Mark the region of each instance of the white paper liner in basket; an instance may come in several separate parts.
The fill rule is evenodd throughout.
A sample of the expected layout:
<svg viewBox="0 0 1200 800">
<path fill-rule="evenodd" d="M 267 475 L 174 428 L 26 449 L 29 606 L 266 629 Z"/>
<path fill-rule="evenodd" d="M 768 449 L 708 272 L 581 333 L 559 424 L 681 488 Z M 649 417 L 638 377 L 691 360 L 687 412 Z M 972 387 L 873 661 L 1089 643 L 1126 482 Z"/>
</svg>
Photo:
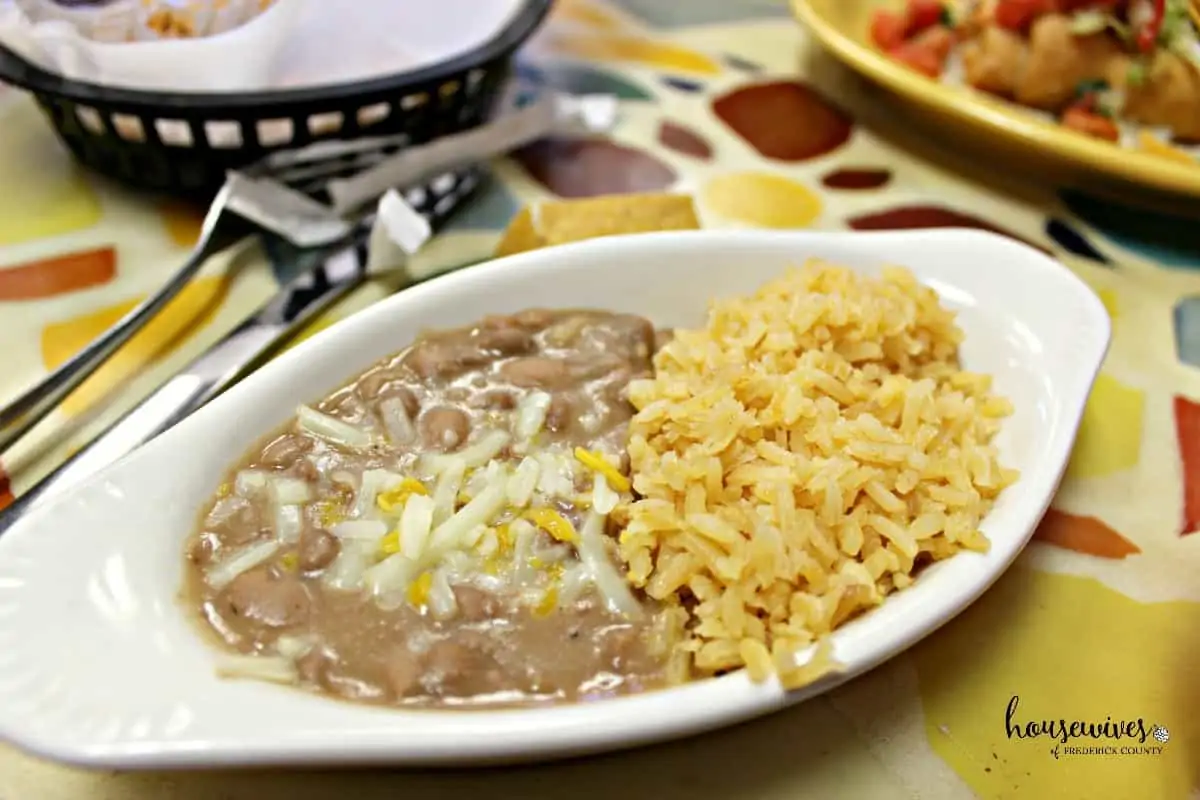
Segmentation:
<svg viewBox="0 0 1200 800">
<path fill-rule="evenodd" d="M 83 38 L 98 42 L 118 43 L 176 38 L 199 38 L 226 33 L 250 21 L 269 8 L 276 0 L 113 0 L 98 6 L 65 6 L 53 0 L 13 0 L 30 20 L 37 22 L 59 21 L 71 24 Z"/>
<path fill-rule="evenodd" d="M 246 92 L 354 82 L 432 65 L 472 51 L 500 33 L 522 9 L 526 0 L 274 0 L 264 12 L 254 11 L 262 0 L 117 0 L 111 5 L 87 11 L 56 8 L 50 0 L 0 0 L 0 43 L 37 66 L 70 79 L 129 89 L 187 92 Z M 206 34 L 192 38 L 164 38 L 145 24 L 150 14 L 168 5 L 189 10 L 191 25 Z M 42 13 L 35 10 L 44 6 L 55 10 Z"/>
<path fill-rule="evenodd" d="M 128 88 L 165 91 L 248 91 L 272 85 L 280 51 L 291 36 L 309 0 L 281 0 L 248 19 L 242 19 L 249 8 L 257 9 L 258 0 L 248 0 L 245 4 L 230 2 L 219 11 L 192 14 L 202 36 L 184 39 L 156 35 L 145 24 L 155 8 L 138 0 L 130 0 L 96 9 L 58 9 L 38 17 L 33 6 L 52 6 L 45 0 L 5 0 L 0 3 L 0 42 L 28 61 L 67 78 Z"/>
</svg>

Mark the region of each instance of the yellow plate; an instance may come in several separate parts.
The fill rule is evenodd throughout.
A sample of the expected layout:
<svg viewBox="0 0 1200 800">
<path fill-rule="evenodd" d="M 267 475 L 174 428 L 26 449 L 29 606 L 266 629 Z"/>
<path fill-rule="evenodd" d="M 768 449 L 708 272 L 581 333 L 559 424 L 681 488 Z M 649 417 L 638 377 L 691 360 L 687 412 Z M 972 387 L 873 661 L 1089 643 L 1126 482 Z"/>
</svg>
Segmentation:
<svg viewBox="0 0 1200 800">
<path fill-rule="evenodd" d="M 896 0 L 791 0 L 794 13 L 833 54 L 863 75 L 942 118 L 1007 145 L 1019 147 L 1041 158 L 1048 156 L 1086 172 L 1098 173 L 1153 188 L 1200 197 L 1200 164 L 1185 153 L 1144 136 L 1141 150 L 1090 138 L 1041 119 L 1021 107 L 964 87 L 948 86 L 914 72 L 887 57 L 872 46 L 868 38 L 871 15 L 877 8 L 896 8 L 904 5 Z"/>
</svg>

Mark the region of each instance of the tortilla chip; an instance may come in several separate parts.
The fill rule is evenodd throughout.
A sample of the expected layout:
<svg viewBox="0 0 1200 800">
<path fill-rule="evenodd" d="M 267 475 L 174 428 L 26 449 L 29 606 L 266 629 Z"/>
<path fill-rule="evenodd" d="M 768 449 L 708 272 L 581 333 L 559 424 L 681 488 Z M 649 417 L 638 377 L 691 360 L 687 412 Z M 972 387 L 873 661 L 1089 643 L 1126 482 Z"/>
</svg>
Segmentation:
<svg viewBox="0 0 1200 800">
<path fill-rule="evenodd" d="M 701 228 L 691 196 L 668 194 L 632 194 L 606 196 L 566 201 L 547 201 L 522 210 L 512 221 L 497 250 L 497 257 L 547 246 L 612 235 L 671 230 L 692 230 Z"/>
<path fill-rule="evenodd" d="M 534 228 L 532 213 L 528 205 L 518 213 L 510 223 L 497 247 L 496 256 L 502 257 L 540 248 L 546 244 Z"/>
</svg>

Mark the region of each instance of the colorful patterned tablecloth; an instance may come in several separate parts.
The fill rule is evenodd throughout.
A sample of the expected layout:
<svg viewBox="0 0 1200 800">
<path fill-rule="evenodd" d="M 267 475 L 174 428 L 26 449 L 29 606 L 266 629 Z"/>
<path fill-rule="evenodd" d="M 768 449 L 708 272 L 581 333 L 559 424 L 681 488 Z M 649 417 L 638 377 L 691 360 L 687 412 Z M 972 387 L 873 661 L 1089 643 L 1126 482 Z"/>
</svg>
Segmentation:
<svg viewBox="0 0 1200 800">
<path fill-rule="evenodd" d="M 670 189 L 694 192 L 706 225 L 872 229 L 967 225 L 1001 231 L 1050 251 L 1096 289 L 1113 317 L 1115 341 L 1090 401 L 1067 479 L 1034 542 L 1008 574 L 968 611 L 910 651 L 826 696 L 737 729 L 639 752 L 546 767 L 479 773 L 312 772 L 308 773 L 103 774 L 74 771 L 0 748 L 0 798 L 6 800 L 381 797 L 671 798 L 1095 798 L 1172 800 L 1200 795 L 1200 681 L 1191 671 L 1200 660 L 1200 534 L 1200 413 L 1200 225 L 1061 189 L 1011 163 L 969 152 L 909 123 L 896 103 L 860 82 L 814 47 L 775 0 L 559 0 L 553 20 L 522 58 L 526 78 L 565 90 L 614 92 L 622 99 L 622 123 L 610 140 L 546 141 L 495 167 L 495 180 L 419 260 L 417 273 L 430 274 L 484 258 L 519 205 L 537 198 Z M 160 282 L 198 234 L 197 212 L 131 194 L 77 168 L 56 142 L 28 97 L 0 89 L 0 396 L 6 396 L 68 357 Z M 228 329 L 273 290 L 280 275 L 268 252 L 241 263 L 216 262 L 145 332 L 74 396 L 0 471 L 0 504 Z M 1145 740 L 1090 735 L 1084 724 L 1141 719 L 1154 734 Z M 316 327 L 325 326 L 397 288 L 380 283 L 363 289 Z M 1039 725 L 1065 720 L 1070 741 L 1057 741 Z"/>
</svg>

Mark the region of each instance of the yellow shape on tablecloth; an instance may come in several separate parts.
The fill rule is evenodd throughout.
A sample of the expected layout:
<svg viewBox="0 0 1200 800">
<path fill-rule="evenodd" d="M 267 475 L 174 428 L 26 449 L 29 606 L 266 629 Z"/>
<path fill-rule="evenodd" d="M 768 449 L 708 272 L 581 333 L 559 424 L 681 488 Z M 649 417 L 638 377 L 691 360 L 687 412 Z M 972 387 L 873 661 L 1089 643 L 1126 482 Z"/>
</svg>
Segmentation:
<svg viewBox="0 0 1200 800">
<path fill-rule="evenodd" d="M 550 19 L 554 22 L 560 22 L 573 23 L 601 30 L 618 30 L 624 27 L 624 22 L 610 10 L 601 5 L 583 0 L 557 0 L 552 9 Z"/>
<path fill-rule="evenodd" d="M 599 33 L 551 31 L 540 44 L 553 52 L 572 55 L 587 60 L 634 63 L 652 68 L 703 75 L 715 75 L 721 72 L 721 67 L 716 61 L 701 53 L 675 45 L 639 37 Z"/>
<path fill-rule="evenodd" d="M 1139 460 L 1142 436 L 1145 393 L 1102 373 L 1097 380 L 1087 404 L 1067 473 L 1074 478 L 1089 478 L 1106 476 L 1135 466 Z"/>
<path fill-rule="evenodd" d="M 182 204 L 174 201 L 166 201 L 159 208 L 163 222 L 169 237 L 178 247 L 191 248 L 198 240 L 201 232 L 205 211 L 199 208 Z"/>
<path fill-rule="evenodd" d="M 1111 320 L 1116 321 L 1119 311 L 1119 305 L 1117 293 L 1113 289 L 1103 288 L 1095 291 L 1109 315 Z"/>
<path fill-rule="evenodd" d="M 293 348 L 340 321 L 341 317 L 331 313 L 327 313 L 319 316 L 315 319 L 311 321 L 288 342 L 281 352 L 285 352 Z"/>
<path fill-rule="evenodd" d="M 76 163 L 57 146 L 44 122 L 22 104 L 13 103 L 0 118 L 0 130 L 4 130 L 0 162 L 0 185 L 8 189 L 0 195 L 0 247 L 66 234 L 96 225 L 102 218 L 102 208 L 96 195 Z M 30 119 L 21 119 L 19 115 L 29 110 Z"/>
<path fill-rule="evenodd" d="M 1148 132 L 1143 131 L 1138 134 L 1138 148 L 1147 153 L 1193 167 L 1197 166 L 1197 160 L 1191 155 L 1185 151 L 1160 140 Z"/>
<path fill-rule="evenodd" d="M 745 172 L 721 175 L 708 182 L 702 192 L 702 199 L 708 210 L 728 220 L 756 227 L 777 228 L 801 228 L 810 226 L 821 213 L 822 207 L 820 197 L 802 184 L 784 177 L 768 173 Z"/>
<path fill-rule="evenodd" d="M 183 342 L 192 331 L 208 323 L 219 308 L 227 290 L 227 280 L 220 277 L 199 278 L 189 285 L 103 367 L 70 395 L 61 407 L 69 414 L 77 414 L 92 406 L 114 388 L 134 376 L 151 363 Z M 46 326 L 43 330 L 41 340 L 43 361 L 47 369 L 52 370 L 67 360 L 120 319 L 144 298 L 138 297 L 113 306 Z"/>
<path fill-rule="evenodd" d="M 967 611 L 914 650 L 929 744 L 982 798 L 1185 798 L 1192 787 L 1191 763 L 1200 764 L 1200 682 L 1192 677 L 1200 647 L 1200 604 L 1182 602 L 1141 604 L 1089 578 L 1038 572 L 1020 566 L 1013 569 Z M 1170 737 L 1161 754 L 1067 755 L 1060 740 L 1009 737 L 1005 713 L 1015 695 L 1020 699 L 1011 719 L 1023 729 L 1029 722 L 1060 721 L 1104 724 L 1105 720 L 1143 720 L 1148 733 L 1155 724 L 1166 727 Z M 1145 740 L 1074 738 L 1069 747 L 1161 747 L 1152 735 Z M 1051 751 L 1056 743 L 1061 751 L 1057 760 Z"/>
</svg>

